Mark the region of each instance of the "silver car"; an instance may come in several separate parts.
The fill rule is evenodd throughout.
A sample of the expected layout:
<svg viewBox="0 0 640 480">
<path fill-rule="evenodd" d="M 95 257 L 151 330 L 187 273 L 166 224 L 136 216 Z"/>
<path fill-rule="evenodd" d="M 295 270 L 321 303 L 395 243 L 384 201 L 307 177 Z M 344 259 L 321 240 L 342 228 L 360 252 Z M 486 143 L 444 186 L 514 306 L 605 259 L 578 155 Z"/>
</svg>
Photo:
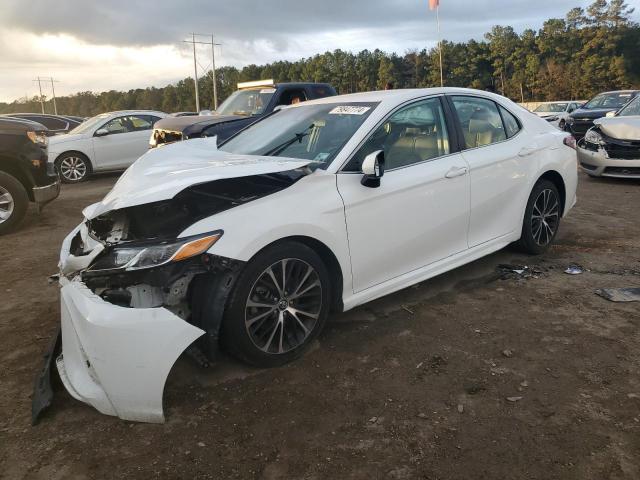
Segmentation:
<svg viewBox="0 0 640 480">
<path fill-rule="evenodd" d="M 633 99 L 612 116 L 601 118 L 594 121 L 595 126 L 588 130 L 584 138 L 579 141 L 577 149 L 580 166 L 590 176 L 597 176 L 627 178 L 640 178 L 640 95 Z"/>
</svg>

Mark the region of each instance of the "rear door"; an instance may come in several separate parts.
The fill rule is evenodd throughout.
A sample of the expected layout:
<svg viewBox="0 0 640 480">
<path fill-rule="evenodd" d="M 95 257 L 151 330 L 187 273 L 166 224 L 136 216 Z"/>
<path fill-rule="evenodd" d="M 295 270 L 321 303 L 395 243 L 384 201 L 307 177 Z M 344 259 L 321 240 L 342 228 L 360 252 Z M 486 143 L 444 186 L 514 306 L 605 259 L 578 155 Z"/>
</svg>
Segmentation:
<svg viewBox="0 0 640 480">
<path fill-rule="evenodd" d="M 515 115 L 488 98 L 465 95 L 453 95 L 449 98 L 457 119 L 459 131 L 464 141 L 464 148 L 462 155 L 470 167 L 470 217 L 468 239 L 470 248 L 508 234 L 521 227 L 523 213 L 521 200 L 528 184 L 528 166 L 539 148 L 532 139 L 527 137 L 522 130 L 521 124 Z"/>
<path fill-rule="evenodd" d="M 467 249 L 467 234 L 469 215 L 469 181 L 467 164 L 460 153 L 455 153 L 451 145 L 449 131 L 440 97 L 433 97 L 415 102 L 400 108 L 376 128 L 343 170 L 337 175 L 338 189 L 344 201 L 355 293 L 415 270 Z M 361 185 L 361 163 L 365 156 L 377 150 L 384 150 L 386 169 L 378 188 L 371 188 Z"/>
</svg>

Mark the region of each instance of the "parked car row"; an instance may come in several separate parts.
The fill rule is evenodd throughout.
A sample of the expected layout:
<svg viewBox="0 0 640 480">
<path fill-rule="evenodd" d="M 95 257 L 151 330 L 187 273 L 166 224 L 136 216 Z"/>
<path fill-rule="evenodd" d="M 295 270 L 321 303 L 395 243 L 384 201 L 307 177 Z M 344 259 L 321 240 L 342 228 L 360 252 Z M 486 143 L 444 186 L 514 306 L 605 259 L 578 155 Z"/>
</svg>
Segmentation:
<svg viewBox="0 0 640 480">
<path fill-rule="evenodd" d="M 222 143 L 216 138 L 199 138 L 151 149 L 129 167 L 105 198 L 83 210 L 85 218 L 64 240 L 60 254 L 62 352 L 58 356 L 54 342 L 49 353 L 69 394 L 106 414 L 137 421 L 163 422 L 162 394 L 165 380 L 175 360 L 189 345 L 198 357 L 215 359 L 220 345 L 245 362 L 263 367 L 281 365 L 299 357 L 320 334 L 330 311 L 344 311 L 480 258 L 515 242 L 530 255 L 544 252 L 554 241 L 562 220 L 576 202 L 577 169 L 573 138 L 503 97 L 487 92 L 452 87 L 372 92 L 322 98 L 288 105 L 255 121 Z M 52 367 L 47 365 L 32 397 L 35 414 L 51 401 L 46 379 Z M 261 88 L 234 97 L 252 96 L 233 112 L 255 112 L 258 96 L 274 92 Z M 86 129 L 96 135 L 111 120 L 104 116 Z M 264 98 L 265 109 L 277 100 Z"/>
<path fill-rule="evenodd" d="M 600 93 L 587 102 L 581 104 L 577 102 L 544 102 L 531 112 L 558 127 L 570 133 L 576 138 L 579 163 L 582 170 L 590 176 L 595 177 L 640 178 L 640 90 L 620 90 Z"/>
<path fill-rule="evenodd" d="M 578 158 L 582 170 L 591 176 L 597 176 L 640 179 L 640 95 L 636 95 L 633 99 L 614 114 L 594 120 L 594 126 L 590 128 L 578 143 Z"/>
</svg>

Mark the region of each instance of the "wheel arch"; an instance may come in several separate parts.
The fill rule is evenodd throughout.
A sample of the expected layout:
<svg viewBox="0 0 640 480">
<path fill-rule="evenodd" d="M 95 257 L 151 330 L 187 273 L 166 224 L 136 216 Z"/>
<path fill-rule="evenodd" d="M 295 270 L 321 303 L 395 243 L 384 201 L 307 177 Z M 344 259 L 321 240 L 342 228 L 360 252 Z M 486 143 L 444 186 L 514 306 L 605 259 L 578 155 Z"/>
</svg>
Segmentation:
<svg viewBox="0 0 640 480">
<path fill-rule="evenodd" d="M 566 187 L 564 179 L 560 173 L 555 170 L 547 170 L 537 179 L 534 185 L 538 183 L 541 179 L 547 180 L 554 184 L 558 190 L 560 195 L 561 205 L 561 210 L 564 216 L 566 205 Z"/>
<path fill-rule="evenodd" d="M 329 271 L 330 276 L 335 282 L 331 291 L 332 296 L 331 301 L 331 311 L 338 312 L 342 312 L 344 308 L 343 301 L 343 296 L 344 276 L 339 262 L 333 251 L 323 242 L 315 238 L 302 235 L 293 235 L 278 239 L 266 245 L 253 255 L 254 257 L 264 250 L 278 244 L 291 241 L 300 243 L 312 249 L 321 259 Z"/>
</svg>

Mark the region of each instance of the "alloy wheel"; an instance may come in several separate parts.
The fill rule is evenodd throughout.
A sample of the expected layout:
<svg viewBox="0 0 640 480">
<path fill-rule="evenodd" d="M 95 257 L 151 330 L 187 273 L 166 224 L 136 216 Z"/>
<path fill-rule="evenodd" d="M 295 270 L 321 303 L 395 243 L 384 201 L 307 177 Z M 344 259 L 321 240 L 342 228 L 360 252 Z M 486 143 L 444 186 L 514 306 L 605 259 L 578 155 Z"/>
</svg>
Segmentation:
<svg viewBox="0 0 640 480">
<path fill-rule="evenodd" d="M 77 156 L 68 156 L 63 159 L 60 163 L 60 172 L 64 179 L 71 182 L 76 182 L 82 179 L 86 175 L 87 171 L 87 166 L 85 160 Z"/>
<path fill-rule="evenodd" d="M 15 203 L 13 198 L 9 191 L 4 188 L 0 185 L 0 223 L 3 223 L 8 220 L 11 216 L 14 210 Z"/>
<path fill-rule="evenodd" d="M 299 259 L 289 258 L 277 261 L 262 272 L 252 286 L 245 307 L 245 326 L 251 340 L 256 347 L 266 353 L 273 354 L 283 354 L 301 346 L 313 331 L 320 316 L 322 305 L 322 286 L 319 275 L 311 265 Z"/>
<path fill-rule="evenodd" d="M 556 192 L 550 189 L 544 189 L 539 194 L 534 202 L 531 221 L 532 235 L 535 242 L 540 246 L 544 246 L 550 243 L 556 233 L 559 223 L 560 217 L 559 202 Z"/>
</svg>

